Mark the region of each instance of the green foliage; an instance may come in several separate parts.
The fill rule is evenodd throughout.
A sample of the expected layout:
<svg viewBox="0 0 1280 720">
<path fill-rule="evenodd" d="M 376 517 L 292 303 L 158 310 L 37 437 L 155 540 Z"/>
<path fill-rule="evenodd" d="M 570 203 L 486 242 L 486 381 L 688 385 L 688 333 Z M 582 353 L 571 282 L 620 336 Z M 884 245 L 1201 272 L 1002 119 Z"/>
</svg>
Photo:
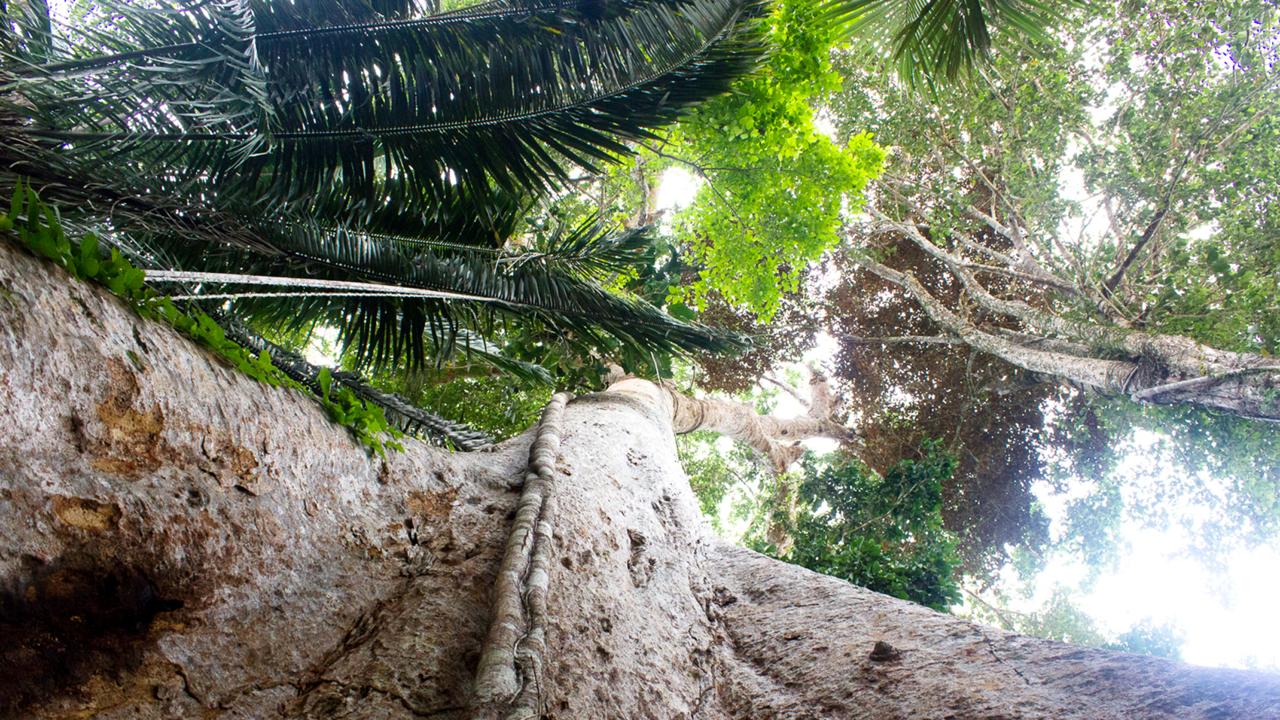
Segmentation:
<svg viewBox="0 0 1280 720">
<path fill-rule="evenodd" d="M 1134 626 L 1119 636 L 1114 642 L 1104 644 L 1103 648 L 1176 660 L 1181 659 L 1182 633 L 1172 626 L 1152 623 L 1148 621 Z"/>
<path fill-rule="evenodd" d="M 741 443 L 733 443 L 728 451 L 723 450 L 720 435 L 705 430 L 676 437 L 679 457 L 703 513 L 716 532 L 732 540 L 739 540 L 743 529 L 760 520 L 761 512 L 768 512 L 761 502 L 763 493 L 770 481 L 751 449 Z"/>
<path fill-rule="evenodd" d="M 267 385 L 300 388 L 298 384 L 273 365 L 269 352 L 251 353 L 230 339 L 216 320 L 199 310 L 181 308 L 170 299 L 145 286 L 145 272 L 135 267 L 114 248 L 105 256 L 96 234 L 88 233 L 77 242 L 68 237 L 55 210 L 41 201 L 35 191 L 19 181 L 15 186 L 8 213 L 0 217 L 0 232 L 14 233 L 20 243 L 65 269 L 74 277 L 101 284 L 126 301 L 142 316 L 165 322 L 213 352 L 241 372 Z M 331 399 L 328 384 L 331 380 L 325 370 L 321 403 L 334 421 L 347 427 L 363 445 L 382 456 L 387 448 L 403 449 L 393 438 L 401 434 L 388 424 L 381 408 L 356 397 L 349 388 L 342 387 Z"/>
<path fill-rule="evenodd" d="M 1096 330 L 1085 354 L 1157 365 L 1103 340 L 1132 328 L 1182 335 L 1218 349 L 1273 354 L 1280 348 L 1280 203 L 1280 159 L 1275 108 L 1280 102 L 1280 10 L 1265 0 L 1196 3 L 1115 0 L 1067 10 L 1054 31 L 1069 41 L 1047 53 L 1012 48 L 995 54 L 980 83 L 951 87 L 940 103 L 868 70 L 884 48 L 871 42 L 837 58 L 846 82 L 831 104 L 843 138 L 868 130 L 893 151 L 875 197 L 879 211 L 927 227 L 933 240 L 976 263 L 1006 263 L 986 250 L 1029 258 L 1073 289 L 1065 293 L 984 273 L 980 279 L 998 296 L 1021 301 Z M 1047 480 L 1066 501 L 1066 516 L 1055 532 L 1062 549 L 1101 569 L 1115 557 L 1121 525 L 1179 526 L 1210 565 L 1228 549 L 1274 537 L 1280 526 L 1280 438 L 1273 427 L 1191 407 L 1155 408 L 1116 398 L 1079 401 L 1061 387 L 1039 395 L 1021 437 L 1039 433 L 1042 453 L 1012 467 L 1022 485 Z M 916 399 L 934 394 L 990 405 L 982 392 L 1018 397 L 1005 389 L 1033 381 L 998 361 L 984 388 L 981 365 L 967 348 L 952 350 L 848 345 L 841 353 L 851 385 L 884 388 L 883 396 Z M 936 334 L 934 323 L 907 324 L 922 315 L 914 301 L 877 302 L 890 295 L 872 281 L 863 295 L 843 295 L 843 306 L 883 311 L 850 333 L 861 337 Z M 972 313 L 953 278 L 929 261 L 902 259 L 900 264 L 953 309 L 991 327 L 1047 337 L 1035 324 Z M 867 247 L 886 242 L 873 222 L 850 234 L 855 245 Z M 1152 460 L 1136 470 L 1117 466 L 1134 454 Z M 965 372 L 947 380 L 942 359 Z M 957 436 L 973 427 L 948 418 Z M 965 460 L 984 453 L 970 440 Z M 919 405 L 936 419 L 937 402 Z M 973 434 L 989 438 L 1001 431 L 982 429 Z"/>
<path fill-rule="evenodd" d="M 872 589 L 943 611 L 960 601 L 958 579 L 954 574 L 959 563 L 953 535 L 942 528 L 941 488 L 955 470 L 956 460 L 943 452 L 941 442 L 925 441 L 918 459 L 903 459 L 881 477 L 854 458 L 836 456 L 822 461 L 807 455 L 798 491 L 800 502 L 785 531 L 794 545 L 782 556 L 789 561 Z M 754 540 L 764 551 L 779 554 L 779 548 L 768 545 L 767 538 Z"/>
<path fill-rule="evenodd" d="M 1280 435 L 1271 426 L 1192 406 L 1149 406 L 1116 399 L 1094 398 L 1082 401 L 1073 421 L 1064 420 L 1054 430 L 1052 442 L 1067 451 L 1053 465 L 1060 486 L 1075 483 L 1077 497 L 1070 502 L 1060 544 L 1098 568 L 1114 559 L 1119 525 L 1183 529 L 1192 541 L 1187 548 L 1209 568 L 1221 568 L 1221 559 L 1235 549 L 1280 535 Z M 1122 462 L 1137 454 L 1149 460 L 1140 464 Z"/>
<path fill-rule="evenodd" d="M 1280 274 L 1274 272 L 1280 260 L 1280 119 L 1274 109 L 1280 104 L 1280 9 L 1267 0 L 1225 0 L 1211 4 L 1119 2 L 1107 10 L 1113 20 L 1101 26 L 1099 44 L 1107 48 L 1103 73 L 1107 81 L 1133 100 L 1108 118 L 1113 139 L 1083 151 L 1080 160 L 1091 190 L 1109 193 L 1121 218 L 1138 216 L 1131 234 L 1135 236 L 1165 208 L 1146 261 L 1131 269 L 1125 284 L 1127 309 L 1142 316 L 1153 330 L 1188 335 L 1217 348 L 1274 354 L 1280 351 Z M 1130 29 L 1121 21 L 1138 6 L 1151 19 Z M 1100 252 L 1124 250 L 1133 237 L 1107 242 Z"/>
<path fill-rule="evenodd" d="M 422 406 L 428 407 L 445 416 L 487 433 L 498 441 L 517 435 L 535 424 L 554 390 L 549 384 L 524 381 L 506 374 L 486 372 L 476 375 L 467 375 L 447 366 L 439 372 L 427 372 L 425 378 L 413 378 L 393 389 Z"/>
<path fill-rule="evenodd" d="M 39 167 L 44 196 L 81 227 L 98 227 L 139 266 L 322 281 L 364 283 L 367 293 L 332 284 L 319 292 L 251 296 L 229 281 L 202 283 L 195 292 L 234 296 L 229 313 L 272 326 L 332 325 L 360 366 L 422 365 L 453 353 L 458 336 L 496 338 L 505 323 L 522 323 L 559 337 L 577 353 L 722 350 L 736 346 L 730 337 L 676 320 L 641 300 L 604 291 L 599 270 L 643 243 L 644 235 L 597 227 L 561 234 L 572 254 L 517 249 L 520 220 L 533 202 L 566 188 L 577 169 L 599 170 L 631 152 L 627 142 L 643 139 L 708 97 L 723 91 L 755 63 L 763 49 L 753 21 L 764 9 L 756 0 L 653 1 L 607 4 L 549 2 L 429 14 L 427 4 L 406 1 L 213 4 L 158 0 L 152 3 L 90 2 L 77 23 L 52 23 L 45 3 L 0 6 L 0 28 L 17 42 L 3 58 L 4 92 L 0 99 L 0 190 L 12 187 L 14 166 Z"/>
<path fill-rule="evenodd" d="M 1072 594 L 1069 589 L 1058 586 L 1053 591 L 1045 605 L 1037 611 L 1008 618 L 1013 622 L 1007 629 L 1038 637 L 1085 646 L 1096 647 L 1104 644 L 1104 637 L 1090 616 L 1072 602 Z"/>
<path fill-rule="evenodd" d="M 389 435 L 393 438 L 400 437 L 400 433 L 389 424 L 382 408 L 358 397 L 352 389 L 344 386 L 339 387 L 337 392 L 333 394 L 333 381 L 331 373 L 327 367 L 320 371 L 318 379 L 322 394 L 321 401 L 331 419 L 335 422 L 349 428 L 359 439 L 380 456 L 384 456 L 387 447 L 402 452 L 403 446 L 394 439 L 386 439 L 384 435 Z"/>
<path fill-rule="evenodd" d="M 706 102 L 679 125 L 667 154 L 688 157 L 707 181 L 694 204 L 676 219 L 676 231 L 700 272 L 694 283 L 673 289 L 673 299 L 701 308 L 713 292 L 767 320 L 773 316 L 783 295 L 796 291 L 804 268 L 837 242 L 841 213 L 857 211 L 866 184 L 878 174 L 885 154 L 868 135 L 856 135 L 839 144 L 816 127 L 814 103 L 840 85 L 828 59 L 841 29 L 828 21 L 824 4 L 813 0 L 780 0 L 767 22 L 771 52 L 760 70 L 735 84 L 732 93 Z"/>
<path fill-rule="evenodd" d="M 1090 615 L 1073 602 L 1075 592 L 1069 587 L 1056 585 L 1038 608 L 1029 612 L 1020 612 L 1008 608 L 1010 596 L 997 590 L 990 601 L 971 593 L 968 598 L 975 601 L 969 608 L 975 618 L 1013 632 L 1079 645 L 1166 658 L 1176 660 L 1180 659 L 1183 636 L 1177 628 L 1166 624 L 1158 624 L 1149 619 L 1143 620 L 1117 636 L 1109 636 Z M 1022 588 L 1022 594 L 1026 594 L 1029 588 Z"/>
</svg>

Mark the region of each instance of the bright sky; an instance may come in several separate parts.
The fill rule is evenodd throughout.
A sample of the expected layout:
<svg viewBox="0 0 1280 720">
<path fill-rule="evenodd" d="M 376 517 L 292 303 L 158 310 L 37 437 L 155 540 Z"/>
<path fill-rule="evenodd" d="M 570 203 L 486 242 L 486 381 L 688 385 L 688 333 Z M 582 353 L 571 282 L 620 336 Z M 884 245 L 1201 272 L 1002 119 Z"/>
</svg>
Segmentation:
<svg viewBox="0 0 1280 720">
<path fill-rule="evenodd" d="M 1275 600 L 1280 594 L 1280 542 L 1227 551 L 1223 565 L 1214 572 L 1190 554 L 1194 538 L 1177 523 L 1154 528 L 1129 507 L 1120 525 L 1120 556 L 1115 566 L 1104 571 L 1090 588 L 1073 593 L 1077 606 L 1092 616 L 1104 632 L 1116 635 L 1145 620 L 1176 627 L 1184 634 L 1183 660 L 1203 665 L 1280 669 L 1280 621 Z M 1171 481 L 1188 482 L 1185 469 L 1154 451 L 1158 436 L 1141 431 L 1134 436 L 1116 473 L 1128 495 L 1152 490 L 1156 485 Z M 1036 579 L 1035 594 L 1027 609 L 1047 600 L 1055 585 L 1075 586 L 1086 576 L 1086 567 L 1074 558 L 1058 554 Z M 1061 534 L 1069 495 L 1079 493 L 1087 481 L 1078 479 L 1065 495 L 1055 494 L 1046 482 L 1035 489 L 1056 535 Z M 1184 500 L 1168 508 L 1174 517 L 1193 517 L 1211 513 L 1212 509 Z"/>
<path fill-rule="evenodd" d="M 655 197 L 655 210 L 676 211 L 691 204 L 701 184 L 700 180 L 686 168 L 678 166 L 671 166 L 663 171 Z"/>
</svg>

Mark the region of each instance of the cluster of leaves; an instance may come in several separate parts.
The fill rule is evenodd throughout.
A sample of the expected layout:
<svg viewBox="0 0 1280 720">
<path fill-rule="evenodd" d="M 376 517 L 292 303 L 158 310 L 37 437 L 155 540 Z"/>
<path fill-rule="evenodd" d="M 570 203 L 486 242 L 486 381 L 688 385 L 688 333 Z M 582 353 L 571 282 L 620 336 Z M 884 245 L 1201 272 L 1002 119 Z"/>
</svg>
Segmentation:
<svg viewBox="0 0 1280 720">
<path fill-rule="evenodd" d="M 783 298 L 773 318 L 767 323 L 758 321 L 750 311 L 735 308 L 716 294 L 710 295 L 699 317 L 708 324 L 738 332 L 752 339 L 752 346 L 745 352 L 734 355 L 701 354 L 695 358 L 700 371 L 698 379 L 700 387 L 708 390 L 735 393 L 747 391 L 760 379 L 786 364 L 800 361 L 805 352 L 814 346 L 817 333 L 823 329 L 824 307 L 815 295 L 801 292 Z"/>
<path fill-rule="evenodd" d="M 321 389 L 321 400 L 331 420 L 349 428 L 362 442 L 379 455 L 384 455 L 387 448 L 402 451 L 402 445 L 394 439 L 400 437 L 401 433 L 389 424 L 381 407 L 358 397 L 351 388 L 339 385 L 337 392 L 333 392 L 333 378 L 329 369 L 325 368 L 320 371 L 317 381 Z"/>
<path fill-rule="evenodd" d="M 974 76 L 985 60 L 989 59 L 996 31 L 1003 31 L 1024 41 L 1043 42 L 1048 40 L 1046 31 L 1057 18 L 1057 6 L 1074 4 L 1073 0 L 1061 3 L 1044 0 L 935 0 L 923 3 L 910 0 L 888 0 L 880 4 L 875 0 L 854 0 L 847 5 L 847 12 L 856 16 L 855 27 L 859 33 L 873 42 L 880 54 L 888 51 L 900 79 L 911 88 L 927 87 L 936 93 L 944 80 L 949 83 Z"/>
<path fill-rule="evenodd" d="M 96 234 L 86 233 L 78 242 L 68 237 L 55 210 L 42 202 L 35 191 L 19 181 L 13 193 L 8 213 L 0 217 L 0 232 L 14 235 L 21 244 L 52 261 L 77 278 L 101 284 L 126 301 L 142 316 L 165 322 L 213 352 L 243 373 L 266 385 L 298 388 L 302 387 L 273 364 L 270 354 L 264 350 L 255 355 L 226 337 L 224 329 L 214 318 L 196 309 L 185 309 L 145 285 L 145 272 L 134 266 L 114 247 L 107 255 Z M 329 385 L 331 380 L 326 371 L 322 374 L 323 396 L 319 399 L 331 418 L 349 429 L 358 441 L 377 454 L 384 455 L 387 448 L 402 450 L 394 438 L 401 435 L 386 419 L 381 407 L 358 398 L 349 388 L 343 387 L 331 395 Z"/>
<path fill-rule="evenodd" d="M 785 552 L 766 537 L 755 537 L 751 542 L 758 549 L 819 572 L 838 577 L 870 589 L 945 611 L 960 600 L 957 570 L 960 561 L 955 551 L 956 538 L 942 527 L 942 486 L 955 470 L 956 462 L 937 441 L 925 441 L 919 449 L 919 457 L 901 460 L 881 476 L 855 458 L 839 455 L 823 459 L 807 456 L 803 459 L 797 506 L 791 517 L 782 519 L 792 547 Z"/>
<path fill-rule="evenodd" d="M 991 262 L 983 253 L 1023 254 L 1064 280 L 1077 292 L 1057 292 L 990 273 L 980 277 L 992 292 L 1100 329 L 1139 328 L 1179 334 L 1227 350 L 1273 353 L 1279 341 L 1276 159 L 1274 107 L 1278 99 L 1275 3 L 1247 0 L 1202 4 L 1117 0 L 1066 13 L 1059 32 L 1073 40 L 1059 48 L 998 53 L 980 85 L 949 88 L 944 101 L 923 97 L 869 69 L 880 46 L 859 47 L 836 60 L 846 85 L 830 101 L 842 138 L 870 130 L 892 151 L 876 197 L 878 211 L 920 225 L 943 248 L 973 248 L 973 263 Z M 1067 543 L 1091 563 L 1106 563 L 1121 516 L 1139 510 L 1156 525 L 1167 520 L 1173 496 L 1214 508 L 1215 522 L 1186 520 L 1207 547 L 1231 535 L 1266 537 L 1279 520 L 1274 429 L 1190 408 L 1141 408 L 1123 400 L 1084 399 L 1049 378 L 1035 378 L 961 343 L 931 344 L 899 340 L 940 334 L 911 297 L 865 274 L 847 274 L 827 299 L 832 334 L 842 341 L 837 372 L 852 407 L 870 414 L 868 461 L 882 469 L 898 455 L 884 449 L 920 433 L 947 438 L 962 462 L 946 502 L 948 526 L 961 530 L 967 571 L 1003 559 L 1006 544 L 1044 544 L 1050 539 L 1030 488 L 1040 480 L 1074 483 L 1090 493 L 1070 504 Z M 894 249 L 884 263 L 908 273 L 948 307 L 999 331 L 1022 329 L 969 306 L 954 276 L 872 222 L 850 235 L 861 248 Z M 1137 429 L 1161 434 L 1161 456 L 1188 471 L 1134 489 L 1109 476 Z M 983 214 L 1012 231 L 990 227 Z M 1210 491 L 1201 478 L 1216 478 Z"/>
<path fill-rule="evenodd" d="M 1269 0 L 1232 0 L 1205 4 L 1120 2 L 1100 8 L 1108 19 L 1146 15 L 1132 30 L 1115 21 L 1101 24 L 1098 45 L 1106 48 L 1102 73 L 1121 101 L 1108 119 L 1108 134 L 1082 150 L 1079 160 L 1091 189 L 1109 195 L 1117 215 L 1130 229 L 1129 237 L 1109 238 L 1100 250 L 1123 256 L 1141 230 L 1156 228 L 1119 288 L 1118 301 L 1144 324 L 1161 331 L 1188 335 L 1225 350 L 1280 353 L 1280 275 L 1274 271 L 1280 261 L 1280 119 L 1275 112 L 1280 96 L 1280 12 Z"/>
<path fill-rule="evenodd" d="M 534 425 L 553 392 L 552 386 L 543 382 L 524 380 L 481 367 L 467 367 L 457 362 L 436 370 L 388 379 L 385 386 L 422 407 L 429 407 L 444 416 L 486 433 L 498 441 L 511 437 Z"/>
<path fill-rule="evenodd" d="M 719 435 L 708 431 L 696 431 L 689 434 L 677 436 L 677 448 L 681 464 L 684 469 L 704 515 L 714 530 L 729 539 L 740 540 L 741 531 L 761 522 L 761 514 L 767 511 L 765 504 L 772 481 L 769 475 L 752 450 L 743 443 L 732 443 L 728 451 L 724 448 Z"/>
<path fill-rule="evenodd" d="M 783 295 L 797 291 L 803 270 L 837 242 L 841 212 L 858 209 L 864 188 L 880 171 L 884 153 L 867 134 L 858 134 L 839 144 L 823 133 L 815 123 L 816 100 L 839 87 L 840 80 L 830 64 L 830 51 L 841 37 L 841 25 L 830 22 L 828 5 L 814 0 L 780 0 L 767 22 L 771 51 L 761 69 L 735 84 L 732 93 L 705 103 L 681 123 L 671 139 L 671 156 L 686 157 L 706 181 L 695 203 L 675 220 L 676 233 L 694 259 L 699 275 L 692 283 L 673 289 L 673 299 L 702 308 L 711 292 L 767 321 L 775 314 Z"/>
</svg>

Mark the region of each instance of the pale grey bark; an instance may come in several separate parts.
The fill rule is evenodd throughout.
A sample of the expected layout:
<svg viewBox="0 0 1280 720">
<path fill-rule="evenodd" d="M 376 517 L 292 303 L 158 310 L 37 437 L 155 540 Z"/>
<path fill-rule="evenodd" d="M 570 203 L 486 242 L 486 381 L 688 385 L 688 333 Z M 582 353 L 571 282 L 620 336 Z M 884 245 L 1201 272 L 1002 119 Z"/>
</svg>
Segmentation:
<svg viewBox="0 0 1280 720">
<path fill-rule="evenodd" d="M 527 471 L 531 434 L 486 452 L 455 456 L 414 443 L 384 460 L 369 457 L 306 396 L 253 383 L 166 328 L 139 319 L 116 300 L 0 243 L 0 575 L 2 582 L 0 714 L 16 717 L 469 718 L 475 675 L 494 610 L 494 589 L 521 492 L 511 485 Z M 675 457 L 672 396 L 649 382 L 633 380 L 566 405 L 551 491 L 556 510 L 546 560 L 546 643 L 539 688 L 545 718 L 1280 718 L 1280 677 L 1260 673 L 1199 669 L 1155 659 L 1078 648 L 980 627 L 723 544 L 708 531 Z"/>
<path fill-rule="evenodd" d="M 493 616 L 476 677 L 473 708 L 477 717 L 505 717 L 514 709 L 517 717 L 537 706 L 539 681 L 545 646 L 547 567 L 554 521 L 553 489 L 555 460 L 559 451 L 564 408 L 571 395 L 557 392 L 544 409 L 530 448 L 528 466 L 516 512 L 507 540 L 495 587 Z"/>
<path fill-rule="evenodd" d="M 1280 421 L 1280 363 L 1271 357 L 1215 349 L 1185 337 L 1142 332 L 1110 324 L 1065 318 L 1022 301 L 1000 298 L 988 290 L 961 259 L 931 242 L 914 225 L 892 222 L 881 216 L 886 228 L 901 234 L 950 269 L 975 304 L 988 312 L 1018 321 L 1024 329 L 1017 333 L 996 329 L 988 331 L 943 304 L 910 275 L 891 268 L 868 257 L 858 257 L 857 262 L 872 273 L 907 290 L 931 318 L 955 338 L 974 349 L 995 356 L 1026 370 L 1105 394 L 1127 396 L 1136 401 L 1163 404 L 1191 403 L 1252 419 Z"/>
<path fill-rule="evenodd" d="M 697 398 L 681 393 L 668 383 L 661 384 L 672 408 L 674 433 L 680 434 L 701 430 L 709 430 L 743 442 L 761 454 L 776 472 L 781 473 L 803 454 L 802 440 L 822 437 L 848 442 L 856 439 L 856 433 L 835 420 L 830 414 L 833 409 L 827 382 L 816 373 L 810 391 L 815 401 L 805 416 L 786 418 L 759 415 L 751 404 L 724 398 Z"/>
</svg>

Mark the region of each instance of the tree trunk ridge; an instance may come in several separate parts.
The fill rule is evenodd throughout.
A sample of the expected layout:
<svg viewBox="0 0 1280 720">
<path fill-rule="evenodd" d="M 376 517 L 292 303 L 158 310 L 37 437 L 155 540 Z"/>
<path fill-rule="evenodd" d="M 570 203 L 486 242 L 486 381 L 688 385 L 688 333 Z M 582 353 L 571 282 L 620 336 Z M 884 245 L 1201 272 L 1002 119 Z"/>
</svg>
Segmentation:
<svg viewBox="0 0 1280 720">
<path fill-rule="evenodd" d="M 384 459 L 371 458 L 310 399 L 297 392 L 258 385 L 160 324 L 144 320 L 98 288 L 79 283 L 10 245 L 0 244 L 0 523 L 6 539 L 0 549 L 0 652 L 9 671 L 0 678 L 0 716 L 29 718 L 306 717 L 361 718 L 469 718 L 477 672 L 494 611 L 494 590 L 521 494 L 510 485 L 527 471 L 532 432 L 481 453 L 451 454 L 414 442 Z M 555 524 L 549 530 L 542 718 L 1280 718 L 1280 678 L 1264 673 L 1196 668 L 1155 659 L 1074 647 L 980 627 L 721 543 L 707 528 L 674 454 L 672 400 L 658 385 L 633 379 L 565 405 L 554 482 Z"/>
</svg>

